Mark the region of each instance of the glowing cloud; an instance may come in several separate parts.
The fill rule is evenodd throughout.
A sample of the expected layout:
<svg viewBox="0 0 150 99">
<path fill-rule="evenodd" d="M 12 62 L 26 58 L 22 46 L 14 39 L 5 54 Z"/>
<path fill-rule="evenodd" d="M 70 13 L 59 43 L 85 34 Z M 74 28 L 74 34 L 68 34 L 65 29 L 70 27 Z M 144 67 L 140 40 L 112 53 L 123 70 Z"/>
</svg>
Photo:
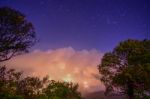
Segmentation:
<svg viewBox="0 0 150 99">
<path fill-rule="evenodd" d="M 96 50 L 76 50 L 71 47 L 67 47 L 69 48 L 60 48 L 55 50 L 51 50 L 45 51 L 36 50 L 28 54 L 18 56 L 8 61 L 7 65 L 12 68 L 16 68 L 18 70 L 24 71 L 25 74 L 28 75 L 36 76 L 41 77 L 48 75 L 50 76 L 50 80 L 51 79 L 62 81 L 78 83 L 82 92 L 84 92 L 88 89 L 91 91 L 97 90 L 97 89 L 101 90 L 104 88 L 100 81 L 96 78 L 99 78 L 94 76 L 99 74 L 98 73 L 97 66 L 100 62 L 102 55 L 103 54 Z"/>
</svg>

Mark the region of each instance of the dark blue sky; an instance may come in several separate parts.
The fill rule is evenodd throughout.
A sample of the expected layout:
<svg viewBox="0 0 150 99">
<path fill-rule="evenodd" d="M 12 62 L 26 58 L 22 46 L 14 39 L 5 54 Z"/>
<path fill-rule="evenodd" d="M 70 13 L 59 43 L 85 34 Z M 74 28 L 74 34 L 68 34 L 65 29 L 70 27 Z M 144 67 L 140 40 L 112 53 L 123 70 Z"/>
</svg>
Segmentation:
<svg viewBox="0 0 150 99">
<path fill-rule="evenodd" d="M 145 38 L 150 39 L 150 0 L 0 0 L 0 6 L 9 6 L 20 11 L 25 14 L 28 20 L 32 22 L 36 30 L 39 41 L 33 49 L 38 49 L 47 50 L 53 48 L 67 47 L 70 46 L 76 49 L 90 49 L 94 48 L 105 52 L 110 50 L 117 45 L 119 41 L 125 40 L 129 38 L 132 39 L 143 39 Z"/>
</svg>

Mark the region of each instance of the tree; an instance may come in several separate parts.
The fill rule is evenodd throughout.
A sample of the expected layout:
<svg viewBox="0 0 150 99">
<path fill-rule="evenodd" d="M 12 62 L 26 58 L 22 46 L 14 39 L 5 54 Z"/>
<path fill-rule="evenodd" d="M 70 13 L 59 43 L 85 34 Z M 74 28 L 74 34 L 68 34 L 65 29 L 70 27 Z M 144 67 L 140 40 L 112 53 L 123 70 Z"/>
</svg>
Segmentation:
<svg viewBox="0 0 150 99">
<path fill-rule="evenodd" d="M 81 96 L 80 92 L 77 91 L 78 87 L 78 85 L 72 83 L 62 82 L 57 82 L 53 80 L 52 79 L 49 83 L 49 84 L 44 90 L 43 88 L 43 93 L 46 94 L 47 98 L 48 99 L 82 99 Z"/>
<path fill-rule="evenodd" d="M 34 28 L 32 24 L 25 19 L 25 15 L 20 12 L 8 7 L 1 7 L 0 10 L 0 62 L 2 62 L 8 60 L 14 56 L 24 53 L 28 52 L 29 48 L 36 42 L 36 38 Z"/>
<path fill-rule="evenodd" d="M 150 93 L 150 78 L 149 80 L 150 74 L 150 40 L 145 40 L 141 41 L 137 40 L 125 40 L 127 41 L 120 42 L 118 46 L 114 48 L 112 52 L 105 53 L 105 54 L 102 59 L 101 64 L 97 67 L 99 67 L 99 71 L 101 75 L 101 80 L 104 84 L 106 88 L 106 93 L 108 92 L 115 91 L 119 91 L 119 92 L 127 94 L 130 99 L 133 99 L 138 96 L 139 97 L 143 97 L 147 94 L 145 93 Z"/>
<path fill-rule="evenodd" d="M 80 92 L 78 92 L 78 86 L 77 84 L 62 82 L 58 82 L 53 80 L 49 80 L 48 76 L 45 77 L 41 79 L 37 77 L 28 77 L 30 76 L 24 77 L 22 76 L 22 72 L 18 72 L 14 69 L 9 69 L 4 66 L 0 66 L 0 99 L 82 99 L 81 96 Z"/>
<path fill-rule="evenodd" d="M 23 99 L 23 98 L 22 96 L 17 94 L 17 90 L 16 89 L 18 88 L 16 87 L 20 79 L 22 73 L 21 72 L 17 72 L 13 69 L 8 69 L 4 66 L 0 66 L 0 99 Z"/>
<path fill-rule="evenodd" d="M 40 88 L 42 88 L 42 84 L 39 78 L 35 77 L 27 77 L 23 79 L 19 82 L 19 83 L 17 87 L 18 87 L 18 93 L 22 95 L 24 98 L 25 99 L 36 99 L 37 94 L 40 92 Z"/>
</svg>

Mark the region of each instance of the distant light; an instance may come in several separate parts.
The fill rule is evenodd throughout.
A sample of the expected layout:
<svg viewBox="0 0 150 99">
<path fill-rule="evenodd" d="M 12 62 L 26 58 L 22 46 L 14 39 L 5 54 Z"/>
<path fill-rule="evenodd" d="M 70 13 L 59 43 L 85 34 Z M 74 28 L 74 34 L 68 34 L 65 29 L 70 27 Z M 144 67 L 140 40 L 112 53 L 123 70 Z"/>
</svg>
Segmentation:
<svg viewBox="0 0 150 99">
<path fill-rule="evenodd" d="M 71 74 L 67 74 L 63 79 L 63 81 L 68 82 L 73 82 L 73 79 Z"/>
<path fill-rule="evenodd" d="M 86 81 L 84 81 L 83 84 L 84 88 L 89 88 L 88 82 Z"/>
</svg>

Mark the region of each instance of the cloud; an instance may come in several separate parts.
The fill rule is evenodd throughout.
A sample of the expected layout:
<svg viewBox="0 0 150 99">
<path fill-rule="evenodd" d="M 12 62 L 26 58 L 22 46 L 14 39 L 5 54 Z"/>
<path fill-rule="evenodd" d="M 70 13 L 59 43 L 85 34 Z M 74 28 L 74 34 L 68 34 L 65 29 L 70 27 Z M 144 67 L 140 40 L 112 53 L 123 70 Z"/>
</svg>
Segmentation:
<svg viewBox="0 0 150 99">
<path fill-rule="evenodd" d="M 100 62 L 100 60 L 103 54 L 96 50 L 76 50 L 71 47 L 66 47 L 68 48 L 61 48 L 53 50 L 44 51 L 38 50 L 36 50 L 30 53 L 23 55 L 18 56 L 14 58 L 7 62 L 7 65 L 12 68 L 22 71 L 27 75 L 32 76 L 45 77 L 43 76 L 49 75 L 50 79 L 62 81 L 71 81 L 75 83 L 78 83 L 82 92 L 88 90 L 93 91 L 98 89 L 101 90 L 104 88 L 100 81 L 98 80 L 98 76 L 99 74 L 97 68 L 97 66 Z"/>
</svg>

